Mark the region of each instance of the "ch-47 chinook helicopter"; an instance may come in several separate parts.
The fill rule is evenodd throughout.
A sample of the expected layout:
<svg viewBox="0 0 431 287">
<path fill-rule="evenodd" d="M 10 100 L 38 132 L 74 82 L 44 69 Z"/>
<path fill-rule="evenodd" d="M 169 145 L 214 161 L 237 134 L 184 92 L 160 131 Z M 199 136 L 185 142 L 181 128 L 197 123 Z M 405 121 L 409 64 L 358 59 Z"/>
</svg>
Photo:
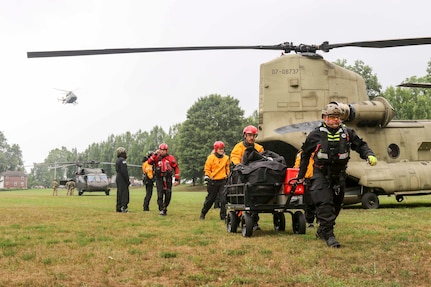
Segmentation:
<svg viewBox="0 0 431 287">
<path fill-rule="evenodd" d="M 355 42 L 336 44 L 325 42 L 320 45 L 295 45 L 286 42 L 278 45 L 260 46 L 212 46 L 143 48 L 28 52 L 28 58 L 93 55 L 106 54 L 181 51 L 204 50 L 238 50 L 243 49 L 278 50 L 284 51 L 283 55 L 260 66 L 259 110 L 259 141 L 266 149 L 274 151 L 284 156 L 288 164 L 292 166 L 297 152 L 301 147 L 309 132 L 320 123 L 322 108 L 332 100 L 343 105 L 344 109 L 343 119 L 346 125 L 355 129 L 374 151 L 379 161 L 378 166 L 369 167 L 356 153 L 352 153 L 347 172 L 348 176 L 345 204 L 361 202 L 365 208 L 377 208 L 379 204 L 378 195 L 395 195 L 398 202 L 402 201 L 404 196 L 431 194 L 431 120 L 393 120 L 395 112 L 390 103 L 382 97 L 378 97 L 371 101 L 367 96 L 365 80 L 359 75 L 325 60 L 317 51 L 328 52 L 335 48 L 349 47 L 384 48 L 431 44 L 431 37 Z"/>
<path fill-rule="evenodd" d="M 60 89 L 55 89 L 58 90 L 63 91 L 65 94 L 65 96 L 57 100 L 62 101 L 63 104 L 72 104 L 76 105 L 77 103 L 77 98 L 76 94 L 73 93 L 73 91 L 62 90 Z"/>
</svg>

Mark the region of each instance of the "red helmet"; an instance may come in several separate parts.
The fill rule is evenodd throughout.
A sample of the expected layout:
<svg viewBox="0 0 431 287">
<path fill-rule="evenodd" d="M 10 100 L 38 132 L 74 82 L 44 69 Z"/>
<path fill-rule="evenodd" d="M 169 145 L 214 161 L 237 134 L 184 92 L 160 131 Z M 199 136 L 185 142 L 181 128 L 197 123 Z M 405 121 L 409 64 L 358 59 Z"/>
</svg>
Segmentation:
<svg viewBox="0 0 431 287">
<path fill-rule="evenodd" d="M 251 125 L 247 126 L 246 126 L 243 131 L 243 135 L 248 134 L 252 134 L 256 135 L 258 134 L 258 130 L 255 126 Z"/>
<path fill-rule="evenodd" d="M 214 144 L 214 150 L 216 151 L 221 148 L 225 148 L 225 146 L 224 142 L 220 141 L 216 141 Z"/>
<path fill-rule="evenodd" d="M 163 143 L 159 145 L 159 149 L 162 150 L 168 150 L 168 145 L 165 143 Z"/>
</svg>

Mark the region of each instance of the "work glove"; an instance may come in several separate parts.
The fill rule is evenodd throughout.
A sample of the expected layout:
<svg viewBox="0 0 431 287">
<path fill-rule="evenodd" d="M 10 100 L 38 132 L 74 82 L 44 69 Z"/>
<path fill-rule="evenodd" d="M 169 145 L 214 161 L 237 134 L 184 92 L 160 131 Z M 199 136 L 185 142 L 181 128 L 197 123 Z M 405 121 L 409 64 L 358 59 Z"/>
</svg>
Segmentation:
<svg viewBox="0 0 431 287">
<path fill-rule="evenodd" d="M 367 163 L 371 166 L 375 166 L 377 163 L 377 158 L 375 156 L 371 155 L 369 155 L 367 159 Z"/>
<path fill-rule="evenodd" d="M 210 179 L 207 175 L 205 175 L 204 180 L 204 184 L 207 185 L 208 185 L 208 183 Z"/>
</svg>

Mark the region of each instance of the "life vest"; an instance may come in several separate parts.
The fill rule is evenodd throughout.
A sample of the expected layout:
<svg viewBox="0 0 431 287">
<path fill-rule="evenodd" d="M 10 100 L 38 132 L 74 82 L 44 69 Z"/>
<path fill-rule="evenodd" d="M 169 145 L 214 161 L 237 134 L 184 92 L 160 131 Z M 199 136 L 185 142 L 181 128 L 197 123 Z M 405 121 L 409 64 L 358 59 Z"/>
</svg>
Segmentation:
<svg viewBox="0 0 431 287">
<path fill-rule="evenodd" d="M 173 168 L 171 164 L 172 158 L 170 155 L 167 155 L 159 160 L 156 164 L 155 167 L 155 172 L 157 176 L 162 177 L 171 177 L 173 174 Z"/>
<path fill-rule="evenodd" d="M 329 167 L 335 172 L 345 169 L 350 158 L 350 148 L 351 144 L 349 140 L 349 135 L 347 129 L 342 125 L 335 133 L 331 133 L 326 126 L 322 126 L 318 129 L 321 133 L 321 139 L 319 144 L 316 149 L 314 157 L 315 166 L 320 168 Z"/>
</svg>

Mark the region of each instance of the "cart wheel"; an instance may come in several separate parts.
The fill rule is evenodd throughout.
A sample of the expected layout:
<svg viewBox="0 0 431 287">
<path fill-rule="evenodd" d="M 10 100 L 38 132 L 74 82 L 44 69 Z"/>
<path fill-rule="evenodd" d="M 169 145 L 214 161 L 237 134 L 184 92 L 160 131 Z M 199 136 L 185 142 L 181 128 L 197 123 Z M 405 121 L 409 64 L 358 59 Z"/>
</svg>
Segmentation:
<svg viewBox="0 0 431 287">
<path fill-rule="evenodd" d="M 242 216 L 241 224 L 242 230 L 242 235 L 245 237 L 251 237 L 253 232 L 253 220 L 251 214 L 247 212 L 244 212 Z"/>
<path fill-rule="evenodd" d="M 231 233 L 235 233 L 237 232 L 237 228 L 239 224 L 239 219 L 235 211 L 230 211 L 227 216 L 226 221 L 227 228 L 227 232 Z"/>
<path fill-rule="evenodd" d="M 306 232 L 306 224 L 305 215 L 300 211 L 296 211 L 292 216 L 292 224 L 293 232 L 296 234 L 305 234 Z"/>
<path fill-rule="evenodd" d="M 284 213 L 280 212 L 277 212 L 273 214 L 273 218 L 274 228 L 275 231 L 285 231 L 286 223 L 286 221 Z"/>
</svg>

